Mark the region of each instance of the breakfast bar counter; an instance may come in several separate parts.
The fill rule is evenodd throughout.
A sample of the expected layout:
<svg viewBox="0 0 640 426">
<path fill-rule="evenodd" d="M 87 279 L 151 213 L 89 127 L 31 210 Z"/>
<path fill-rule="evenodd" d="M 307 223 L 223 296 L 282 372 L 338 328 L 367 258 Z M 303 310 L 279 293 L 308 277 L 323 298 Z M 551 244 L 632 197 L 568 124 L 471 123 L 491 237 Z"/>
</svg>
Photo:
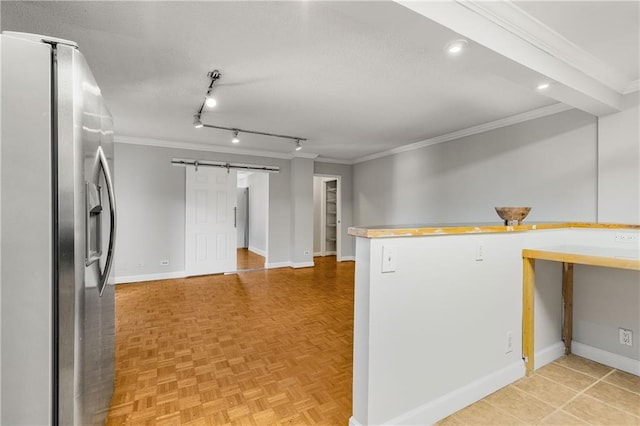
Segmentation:
<svg viewBox="0 0 640 426">
<path fill-rule="evenodd" d="M 538 368 L 560 357 L 571 347 L 568 316 L 573 288 L 573 263 L 578 269 L 577 280 L 605 282 L 610 290 L 618 286 L 634 286 L 639 280 L 638 240 L 640 236 L 640 225 L 560 222 L 527 222 L 512 226 L 495 223 L 457 223 L 350 227 L 349 234 L 356 237 L 353 384 L 353 413 L 350 426 L 370 424 L 431 424 L 533 372 L 534 353 Z M 616 300 L 617 304 L 637 316 L 638 307 L 634 300 Z M 605 324 L 607 335 L 617 335 L 617 326 Z M 592 271 L 582 264 L 608 266 L 602 271 Z M 627 358 L 634 374 L 640 362 Z M 620 265 L 629 270 L 617 273 L 609 267 Z M 561 283 L 564 282 L 564 323 Z M 535 266 L 534 280 L 533 259 L 541 259 Z"/>
<path fill-rule="evenodd" d="M 427 224 L 405 225 L 384 225 L 357 227 L 349 227 L 348 234 L 356 237 L 371 238 L 398 237 L 457 234 L 499 233 L 557 229 L 579 228 L 586 229 L 631 229 L 640 230 L 640 225 L 620 224 L 587 223 L 581 222 L 528 222 L 517 225 L 507 226 L 501 224 L 491 223 L 443 223 Z"/>
</svg>

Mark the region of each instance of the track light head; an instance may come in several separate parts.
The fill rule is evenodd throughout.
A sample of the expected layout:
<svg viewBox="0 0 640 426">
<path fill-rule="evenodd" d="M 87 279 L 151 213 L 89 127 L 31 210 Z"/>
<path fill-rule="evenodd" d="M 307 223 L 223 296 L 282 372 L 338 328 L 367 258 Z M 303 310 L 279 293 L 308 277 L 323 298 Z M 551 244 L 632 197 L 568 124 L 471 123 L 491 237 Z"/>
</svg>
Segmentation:
<svg viewBox="0 0 640 426">
<path fill-rule="evenodd" d="M 232 139 L 232 143 L 236 144 L 240 142 L 240 140 L 238 136 L 238 130 L 234 130 L 233 133 L 234 135 Z"/>
<path fill-rule="evenodd" d="M 216 106 L 217 104 L 217 102 L 215 98 L 211 95 L 207 95 L 207 96 L 205 100 L 205 105 L 210 108 L 212 108 Z"/>
<path fill-rule="evenodd" d="M 197 114 L 195 116 L 194 114 L 194 119 L 193 124 L 196 129 L 202 128 L 203 126 L 203 122 L 202 124 L 200 116 L 201 115 Z"/>
<path fill-rule="evenodd" d="M 300 151 L 302 148 L 301 142 L 298 138 L 296 141 L 296 146 L 295 150 L 298 151 Z"/>
</svg>

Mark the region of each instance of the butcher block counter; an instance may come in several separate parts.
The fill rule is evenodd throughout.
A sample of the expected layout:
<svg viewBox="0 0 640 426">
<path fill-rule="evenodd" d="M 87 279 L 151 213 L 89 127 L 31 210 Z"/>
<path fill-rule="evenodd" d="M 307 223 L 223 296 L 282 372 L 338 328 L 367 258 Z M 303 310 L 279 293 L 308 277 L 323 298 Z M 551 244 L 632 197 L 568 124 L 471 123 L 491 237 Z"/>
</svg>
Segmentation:
<svg viewBox="0 0 640 426">
<path fill-rule="evenodd" d="M 640 230 L 640 225 L 622 224 L 585 223 L 575 222 L 529 222 L 514 226 L 506 226 L 495 223 L 447 223 L 404 225 L 385 225 L 358 227 L 348 227 L 348 234 L 356 237 L 371 238 L 394 237 L 421 236 L 433 235 L 456 234 L 501 233 L 556 229 L 582 228 L 583 229 L 625 229 Z"/>
<path fill-rule="evenodd" d="M 495 223 L 459 223 L 350 227 L 348 233 L 356 238 L 353 386 L 353 413 L 350 426 L 373 424 L 431 424 L 519 379 L 570 351 L 603 363 L 607 361 L 593 356 L 606 352 L 584 340 L 583 330 L 596 321 L 598 331 L 617 339 L 618 327 L 634 328 L 639 316 L 637 297 L 620 297 L 621 291 L 637 292 L 640 286 L 639 225 L 568 222 L 525 222 L 513 227 Z M 585 308 L 573 307 L 575 274 L 575 295 L 582 296 L 585 288 L 601 290 L 591 302 L 587 321 L 578 314 L 573 321 L 572 308 L 582 315 Z M 613 356 L 622 363 L 611 366 L 640 375 L 640 362 L 630 351 L 631 357 Z M 612 308 L 614 320 L 597 318 L 598 313 Z M 576 330 L 572 347 L 572 325 Z"/>
</svg>

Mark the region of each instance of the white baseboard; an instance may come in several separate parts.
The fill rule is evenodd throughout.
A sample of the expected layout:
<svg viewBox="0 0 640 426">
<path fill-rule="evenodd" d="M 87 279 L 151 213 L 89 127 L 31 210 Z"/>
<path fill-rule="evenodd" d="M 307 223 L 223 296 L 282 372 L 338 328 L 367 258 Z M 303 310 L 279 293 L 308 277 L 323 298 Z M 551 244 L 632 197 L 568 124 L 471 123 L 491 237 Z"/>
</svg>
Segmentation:
<svg viewBox="0 0 640 426">
<path fill-rule="evenodd" d="M 395 425 L 430 425 L 450 415 L 498 390 L 514 382 L 525 375 L 525 367 L 523 361 L 517 361 L 504 368 L 484 377 L 483 377 L 441 397 L 431 401 L 392 419 L 383 422 L 384 424 Z"/>
<path fill-rule="evenodd" d="M 432 424 L 450 415 L 525 376 L 525 367 L 524 362 L 519 360 L 501 369 L 468 384 L 445 395 L 387 421 L 383 424 L 404 425 L 414 425 L 418 424 L 425 425 Z M 559 342 L 537 352 L 535 356 L 536 368 L 545 365 L 560 357 L 564 352 L 563 342 Z M 350 419 L 350 425 L 358 425 L 357 420 L 353 419 L 353 423 Z"/>
<path fill-rule="evenodd" d="M 572 341 L 572 353 L 574 354 L 606 365 L 635 375 L 640 376 L 640 361 L 630 358 L 577 342 Z"/>
<path fill-rule="evenodd" d="M 126 276 L 118 276 L 114 278 L 115 284 L 133 283 L 149 281 L 161 280 L 181 278 L 186 278 L 186 271 L 175 271 L 173 272 L 150 274 L 146 274 Z"/>
<path fill-rule="evenodd" d="M 266 263 L 265 265 L 265 269 L 271 269 L 288 267 L 295 268 L 299 268 L 314 267 L 315 265 L 313 261 L 305 262 L 301 262 L 295 263 L 287 261 L 288 262 L 284 262 Z"/>
<path fill-rule="evenodd" d="M 272 269 L 288 267 L 292 267 L 292 263 L 288 261 L 284 262 L 281 262 L 265 263 L 265 269 Z"/>
<path fill-rule="evenodd" d="M 360 423 L 352 416 L 349 419 L 349 426 L 365 426 Z"/>
<path fill-rule="evenodd" d="M 341 256 L 338 260 L 339 262 L 348 261 L 355 261 L 355 256 Z"/>
<path fill-rule="evenodd" d="M 535 353 L 534 368 L 538 369 L 556 360 L 564 355 L 564 342 L 560 341 L 548 347 L 538 351 Z"/>
<path fill-rule="evenodd" d="M 250 251 L 254 253 L 263 257 L 266 257 L 266 252 L 257 248 L 249 246 L 248 249 Z"/>
<path fill-rule="evenodd" d="M 323 252 L 314 252 L 313 255 L 315 257 L 319 257 L 323 256 Z"/>
<path fill-rule="evenodd" d="M 305 262 L 301 262 L 293 263 L 292 262 L 291 267 L 295 268 L 299 268 L 314 267 L 315 265 L 313 261 L 309 261 Z"/>
</svg>

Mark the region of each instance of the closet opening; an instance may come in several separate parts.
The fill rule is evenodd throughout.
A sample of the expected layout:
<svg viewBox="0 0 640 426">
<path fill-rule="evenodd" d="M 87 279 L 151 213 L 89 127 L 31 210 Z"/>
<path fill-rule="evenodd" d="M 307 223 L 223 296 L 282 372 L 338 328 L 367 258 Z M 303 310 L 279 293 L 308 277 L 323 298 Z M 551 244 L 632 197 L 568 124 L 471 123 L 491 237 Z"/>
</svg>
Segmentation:
<svg viewBox="0 0 640 426">
<path fill-rule="evenodd" d="M 314 256 L 336 256 L 336 259 L 340 259 L 341 243 L 341 189 L 340 185 L 341 181 L 340 176 L 315 175 L 314 178 L 313 190 L 314 210 L 314 234 L 313 243 Z"/>
</svg>

